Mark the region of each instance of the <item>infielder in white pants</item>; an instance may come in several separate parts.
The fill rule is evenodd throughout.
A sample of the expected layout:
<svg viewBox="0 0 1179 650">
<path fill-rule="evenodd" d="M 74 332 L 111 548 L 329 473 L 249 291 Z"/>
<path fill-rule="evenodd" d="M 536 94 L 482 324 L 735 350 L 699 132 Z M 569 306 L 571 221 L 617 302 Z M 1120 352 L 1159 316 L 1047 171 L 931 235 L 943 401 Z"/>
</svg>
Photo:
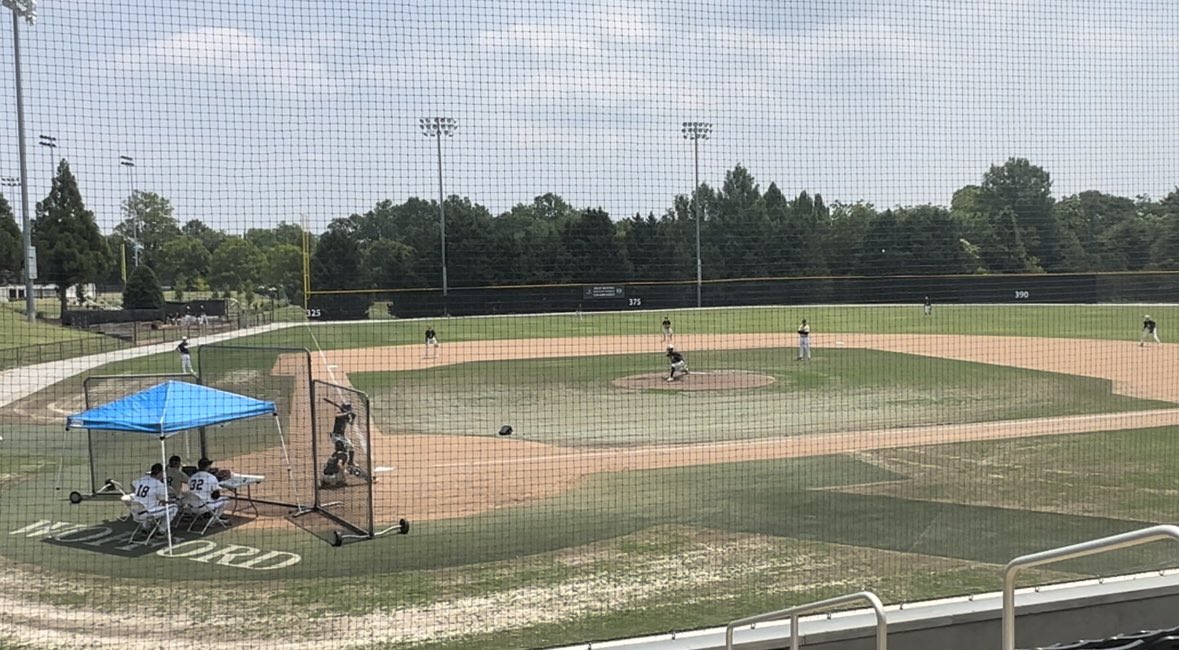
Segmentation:
<svg viewBox="0 0 1179 650">
<path fill-rule="evenodd" d="M 1151 337 L 1156 344 L 1161 344 L 1158 334 L 1158 328 L 1157 324 L 1149 315 L 1145 315 L 1144 318 L 1142 332 L 1140 338 L 1140 347 L 1144 346 Z"/>
<path fill-rule="evenodd" d="M 798 354 L 797 361 L 805 360 L 809 361 L 811 359 L 810 340 L 809 336 L 810 329 L 806 319 L 803 319 L 797 331 L 799 337 Z"/>
</svg>

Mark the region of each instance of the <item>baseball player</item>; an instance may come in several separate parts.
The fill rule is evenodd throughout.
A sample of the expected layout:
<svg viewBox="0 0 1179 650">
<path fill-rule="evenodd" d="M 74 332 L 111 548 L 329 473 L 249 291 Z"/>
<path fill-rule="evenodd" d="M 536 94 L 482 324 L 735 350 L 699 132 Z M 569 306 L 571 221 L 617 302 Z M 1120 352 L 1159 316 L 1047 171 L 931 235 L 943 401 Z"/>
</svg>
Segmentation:
<svg viewBox="0 0 1179 650">
<path fill-rule="evenodd" d="M 670 366 L 670 371 L 666 381 L 671 382 L 677 380 L 676 373 L 678 370 L 683 377 L 689 374 L 689 372 L 684 355 L 675 349 L 673 345 L 668 345 L 666 356 L 668 358 Z"/>
<path fill-rule="evenodd" d="M 331 439 L 333 446 L 333 452 L 324 469 L 324 476 L 328 476 L 328 466 L 343 464 L 347 472 L 366 481 L 370 479 L 368 473 L 355 462 L 355 448 L 353 443 L 347 435 L 348 427 L 354 423 L 357 416 L 350 402 L 345 401 L 339 404 L 325 398 L 327 402 L 337 406 L 339 411 L 334 419 Z"/>
<path fill-rule="evenodd" d="M 440 345 L 437 339 L 435 331 L 431 324 L 425 332 L 425 353 L 422 358 L 426 358 L 435 355 Z"/>
<path fill-rule="evenodd" d="M 182 369 L 182 373 L 194 374 L 191 357 L 188 345 L 188 338 L 184 337 L 176 348 L 176 349 L 180 356 Z"/>
<path fill-rule="evenodd" d="M 197 496 L 213 517 L 220 518 L 223 510 L 228 502 L 228 497 L 222 495 L 220 489 L 220 482 L 211 470 L 213 463 L 207 458 L 201 458 L 198 462 L 198 471 L 191 476 L 188 483 L 189 492 Z"/>
<path fill-rule="evenodd" d="M 807 360 L 808 362 L 811 358 L 810 341 L 810 329 L 807 320 L 803 319 L 797 331 L 799 339 L 797 361 Z"/>
<path fill-rule="evenodd" d="M 175 522 L 178 509 L 176 505 L 168 502 L 168 493 L 166 485 L 163 481 L 164 471 L 163 464 L 155 463 L 150 468 L 147 474 L 136 479 L 132 483 L 132 498 L 144 507 L 148 515 L 156 519 L 167 518 Z"/>
<path fill-rule="evenodd" d="M 1144 346 L 1151 337 L 1156 344 L 1161 344 L 1158 334 L 1158 328 L 1157 324 L 1149 315 L 1145 315 L 1142 328 L 1142 332 L 1140 338 L 1140 347 Z"/>
<path fill-rule="evenodd" d="M 929 297 L 925 295 L 923 310 L 925 316 L 931 316 L 932 312 L 932 303 Z"/>
<path fill-rule="evenodd" d="M 661 324 L 663 342 L 667 343 L 671 341 L 674 335 L 672 328 L 672 324 L 669 318 L 665 316 Z"/>
</svg>

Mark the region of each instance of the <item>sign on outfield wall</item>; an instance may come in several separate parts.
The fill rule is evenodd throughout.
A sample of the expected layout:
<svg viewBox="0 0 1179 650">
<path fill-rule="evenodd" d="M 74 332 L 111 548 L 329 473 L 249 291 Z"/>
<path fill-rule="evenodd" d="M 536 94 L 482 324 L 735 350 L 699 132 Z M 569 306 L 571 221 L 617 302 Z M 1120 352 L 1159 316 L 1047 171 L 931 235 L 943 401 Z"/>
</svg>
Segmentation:
<svg viewBox="0 0 1179 650">
<path fill-rule="evenodd" d="M 596 285 L 592 286 L 583 286 L 583 295 L 584 299 L 616 299 L 625 297 L 625 286 L 611 285 Z"/>
</svg>

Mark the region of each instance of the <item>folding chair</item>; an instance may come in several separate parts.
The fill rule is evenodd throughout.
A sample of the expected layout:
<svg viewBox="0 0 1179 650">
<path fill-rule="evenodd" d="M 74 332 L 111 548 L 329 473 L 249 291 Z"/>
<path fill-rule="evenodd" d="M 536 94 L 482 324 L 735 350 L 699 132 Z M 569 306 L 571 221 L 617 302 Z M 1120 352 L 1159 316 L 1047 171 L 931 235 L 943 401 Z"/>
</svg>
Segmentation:
<svg viewBox="0 0 1179 650">
<path fill-rule="evenodd" d="M 136 527 L 128 541 L 136 544 L 139 532 L 146 532 L 146 536 L 140 543 L 146 546 L 154 535 L 165 525 L 166 519 L 156 514 L 150 514 L 143 505 L 136 501 L 129 495 L 124 495 L 121 499 L 125 505 Z"/>
<path fill-rule="evenodd" d="M 192 519 L 186 531 L 192 532 L 194 528 L 203 517 L 207 519 L 198 534 L 204 535 L 214 522 L 224 528 L 229 528 L 229 523 L 220 515 L 227 503 L 226 498 L 218 499 L 213 502 L 206 502 L 199 495 L 188 493 L 192 498 L 188 500 L 192 505 L 190 511 Z"/>
</svg>

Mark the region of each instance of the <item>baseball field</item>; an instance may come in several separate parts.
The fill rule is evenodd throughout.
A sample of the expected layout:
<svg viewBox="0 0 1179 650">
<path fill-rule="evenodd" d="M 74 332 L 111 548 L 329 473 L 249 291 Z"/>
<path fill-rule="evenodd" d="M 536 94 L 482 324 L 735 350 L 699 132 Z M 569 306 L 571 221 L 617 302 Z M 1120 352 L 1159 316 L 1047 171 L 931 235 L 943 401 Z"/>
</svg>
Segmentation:
<svg viewBox="0 0 1179 650">
<path fill-rule="evenodd" d="M 233 346 L 284 347 L 222 354 L 201 369 L 247 394 L 260 385 L 278 405 L 283 447 L 298 471 L 283 471 L 278 439 L 256 432 L 219 431 L 218 466 L 267 475 L 266 490 L 315 479 L 305 377 L 291 370 L 304 358 L 289 348 L 311 350 L 311 377 L 364 391 L 371 400 L 372 512 L 378 529 L 409 518 L 411 532 L 333 547 L 318 522 L 292 517 L 274 505 L 233 512 L 229 529 L 178 533 L 172 558 L 157 544 L 134 546 L 118 500 L 92 499 L 71 506 L 65 494 L 91 485 L 92 447 L 82 431 L 63 432 L 64 415 L 83 409 L 85 376 L 177 372 L 175 353 L 162 353 L 91 368 L 78 358 L 78 375 L 34 392 L 0 409 L 0 525 L 0 646 L 156 648 L 187 628 L 276 647 L 532 648 L 725 624 L 737 617 L 867 588 L 892 603 L 997 590 L 999 568 L 1015 555 L 1177 519 L 1179 480 L 1168 468 L 1179 447 L 1179 358 L 1173 345 L 1137 345 L 1142 314 L 1153 314 L 1164 341 L 1179 307 L 1110 306 L 938 306 L 928 318 L 916 307 L 819 307 L 671 311 L 675 347 L 686 356 L 691 373 L 670 383 L 659 311 L 297 326 L 235 340 Z M 1165 558 L 1150 548 L 1026 574 L 1029 584 L 1160 567 Z M 103 450 L 103 471 L 126 484 L 159 458 L 158 441 L 129 440 Z M 794 330 L 803 317 L 812 324 L 813 360 L 797 362 Z M 427 350 L 421 337 L 428 324 L 436 328 L 442 347 Z M 192 440 L 177 437 L 168 450 L 192 458 Z"/>
</svg>

